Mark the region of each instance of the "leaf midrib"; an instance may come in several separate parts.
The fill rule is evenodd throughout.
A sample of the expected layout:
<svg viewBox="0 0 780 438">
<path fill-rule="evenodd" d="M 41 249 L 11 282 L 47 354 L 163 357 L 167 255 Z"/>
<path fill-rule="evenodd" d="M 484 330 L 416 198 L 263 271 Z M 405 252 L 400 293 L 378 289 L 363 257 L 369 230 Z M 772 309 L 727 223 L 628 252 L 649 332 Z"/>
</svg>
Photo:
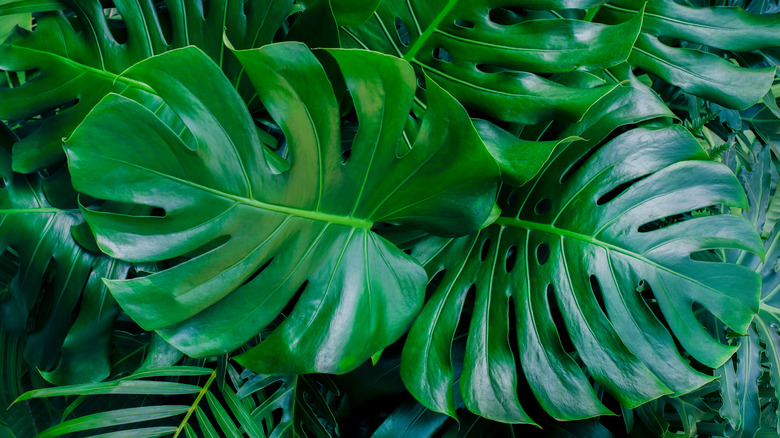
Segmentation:
<svg viewBox="0 0 780 438">
<path fill-rule="evenodd" d="M 232 200 L 237 203 L 260 209 L 318 221 L 324 222 L 356 228 L 369 229 L 373 226 L 373 222 L 368 220 L 357 218 L 350 216 L 341 216 L 279 205 L 271 204 L 253 199 L 235 195 L 228 193 L 152 169 L 112 157 L 101 155 L 101 158 L 108 160 L 113 161 L 145 171 L 153 173 L 159 176 L 210 194 Z"/>
<path fill-rule="evenodd" d="M 14 45 L 12 46 L 22 50 L 39 54 L 45 57 L 49 57 L 57 59 L 64 63 L 81 70 L 95 74 L 106 78 L 112 80 L 113 83 L 120 82 L 125 84 L 155 95 L 159 94 L 154 89 L 150 87 L 145 83 L 121 76 L 121 74 L 116 74 L 109 71 L 91 67 L 71 59 L 53 53 L 22 46 Z"/>
</svg>

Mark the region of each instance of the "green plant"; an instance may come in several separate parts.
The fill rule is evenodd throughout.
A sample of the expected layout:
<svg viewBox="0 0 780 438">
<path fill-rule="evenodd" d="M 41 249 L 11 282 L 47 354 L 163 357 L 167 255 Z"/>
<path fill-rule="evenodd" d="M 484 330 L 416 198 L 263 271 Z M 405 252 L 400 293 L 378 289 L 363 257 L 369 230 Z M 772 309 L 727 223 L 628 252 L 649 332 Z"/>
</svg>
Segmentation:
<svg viewBox="0 0 780 438">
<path fill-rule="evenodd" d="M 513 433 L 559 436 L 695 436 L 760 436 L 777 428 L 775 279 L 778 170 L 775 145 L 780 117 L 774 91 L 780 18 L 769 2 L 743 2 L 742 8 L 664 0 L 348 1 L 234 0 L 194 1 L 0 0 L 0 147 L 0 244 L 0 347 L 3 375 L 0 436 L 258 436 L 502 436 Z"/>
</svg>

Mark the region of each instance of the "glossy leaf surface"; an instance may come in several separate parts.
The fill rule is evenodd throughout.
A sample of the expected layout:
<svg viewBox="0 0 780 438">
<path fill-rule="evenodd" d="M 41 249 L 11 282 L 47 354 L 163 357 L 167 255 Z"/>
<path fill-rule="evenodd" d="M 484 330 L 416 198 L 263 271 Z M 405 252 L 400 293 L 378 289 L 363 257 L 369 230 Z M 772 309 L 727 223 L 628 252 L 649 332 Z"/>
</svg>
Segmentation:
<svg viewBox="0 0 780 438">
<path fill-rule="evenodd" d="M 565 72 L 576 70 L 599 70 L 613 66 L 627 59 L 642 24 L 642 11 L 614 26 L 564 18 L 533 20 L 514 23 L 495 17 L 510 8 L 545 9 L 599 2 L 459 1 L 455 0 L 419 1 L 388 0 L 382 2 L 374 16 L 360 27 L 343 28 L 342 43 L 346 46 L 380 51 L 406 59 L 455 96 L 461 103 L 498 119 L 523 123 L 538 123 L 558 117 L 576 120 L 611 87 L 574 89 L 544 78 L 538 74 Z"/>
<path fill-rule="evenodd" d="M 645 69 L 667 82 L 680 87 L 685 91 L 730 108 L 745 109 L 760 101 L 768 91 L 775 74 L 775 67 L 751 69 L 736 65 L 727 59 L 723 59 L 718 51 L 709 48 L 735 52 L 742 52 L 780 46 L 780 14 L 761 15 L 751 14 L 738 7 L 718 7 L 700 8 L 681 5 L 672 0 L 662 0 L 647 2 L 636 0 L 616 0 L 609 3 L 599 10 L 602 18 L 619 22 L 645 8 L 645 18 L 642 29 L 642 34 L 636 43 L 629 60 L 632 65 Z M 682 44 L 678 46 L 664 44 L 658 37 L 668 40 L 682 40 Z"/>
<path fill-rule="evenodd" d="M 346 372 L 404 334 L 420 307 L 427 276 L 415 261 L 370 230 L 375 221 L 403 223 L 450 235 L 474 232 L 485 221 L 492 208 L 498 170 L 463 109 L 441 89 L 430 87 L 427 111 L 410 151 L 400 157 L 396 154 L 415 90 L 413 69 L 402 60 L 380 54 L 346 50 L 320 52 L 334 59 L 353 99 L 360 123 L 347 160 L 342 161 L 337 104 L 327 75 L 312 53 L 302 44 L 282 43 L 255 50 L 235 52 L 268 112 L 282 128 L 290 149 L 290 169 L 281 173 L 266 163 L 254 126 L 240 98 L 203 53 L 191 47 L 144 61 L 126 72 L 127 77 L 150 84 L 183 121 L 197 140 L 197 150 L 190 150 L 174 132 L 141 105 L 118 95 L 107 96 L 68 140 L 66 148 L 75 189 L 92 197 L 165 209 L 162 217 L 127 216 L 101 211 L 83 210 L 101 248 L 111 256 L 130 261 L 164 260 L 195 252 L 191 259 L 162 272 L 130 281 L 108 282 L 111 292 L 126 312 L 145 329 L 157 331 L 179 349 L 192 356 L 209 356 L 234 350 L 272 322 L 292 299 L 293 311 L 268 338 L 236 360 L 263 373 Z"/>
<path fill-rule="evenodd" d="M 9 291 L 0 297 L 0 324 L 12 335 L 26 337 L 24 356 L 26 360 L 43 371 L 52 371 L 46 375 L 54 382 L 69 383 L 99 381 L 109 374 L 108 347 L 111 327 L 119 309 L 101 279 L 125 277 L 127 266 L 109 258 L 90 253 L 76 243 L 71 235 L 71 228 L 83 221 L 78 210 L 65 210 L 52 206 L 47 200 L 42 187 L 44 180 L 37 175 L 25 176 L 11 172 L 11 157 L 5 149 L 0 149 L 0 175 L 4 183 L 0 193 L 0 245 L 12 277 L 1 285 Z M 10 144 L 0 139 L 0 143 L 9 148 Z"/>
<path fill-rule="evenodd" d="M 118 75 L 127 68 L 148 57 L 176 48 L 192 45 L 198 46 L 221 66 L 236 88 L 247 92 L 251 89 L 239 63 L 223 45 L 223 30 L 236 48 L 251 48 L 270 43 L 291 5 L 293 0 L 254 0 L 247 2 L 232 0 L 214 1 L 205 12 L 200 1 L 166 2 L 165 17 L 168 23 L 161 19 L 151 0 L 134 1 L 120 0 L 114 2 L 121 20 L 108 20 L 100 3 L 89 0 L 73 0 L 67 3 L 78 13 L 78 25 L 74 25 L 62 11 L 49 12 L 37 17 L 36 29 L 31 32 L 20 30 L 0 47 L 0 69 L 16 72 L 34 73 L 35 78 L 15 87 L 0 87 L 0 119 L 12 120 L 29 118 L 43 114 L 47 115 L 41 125 L 14 147 L 14 170 L 27 173 L 62 160 L 61 139 L 68 136 L 101 98 L 110 92 L 120 93 L 130 87 L 151 91 L 141 84 L 124 81 Z M 119 21 L 126 29 L 126 41 L 117 40 L 110 29 Z"/>
<path fill-rule="evenodd" d="M 762 254 L 759 237 L 745 219 L 732 215 L 700 216 L 659 228 L 658 220 L 721 203 L 744 207 L 747 201 L 737 181 L 726 167 L 709 161 L 697 142 L 681 126 L 659 129 L 635 128 L 600 146 L 577 141 L 554 157 L 536 178 L 521 189 L 503 191 L 501 218 L 480 233 L 457 239 L 430 238 L 416 245 L 413 253 L 439 283 L 410 332 L 405 348 L 401 372 L 408 389 L 429 408 L 454 415 L 450 345 L 460 318 L 470 315 L 464 370 L 459 383 L 467 408 L 483 416 L 504 422 L 531 422 L 516 396 L 516 365 L 512 350 L 517 347 L 520 366 L 539 403 L 556 419 L 579 419 L 609 413 L 596 396 L 579 360 L 597 383 L 627 407 L 634 407 L 665 394 L 679 395 L 695 389 L 712 378 L 695 371 L 679 353 L 672 335 L 693 358 L 711 367 L 720 366 L 736 349 L 717 342 L 702 328 L 691 310 L 696 302 L 737 331 L 744 334 L 757 308 L 758 277 L 749 269 L 731 264 L 694 261 L 690 254 L 712 248 L 738 248 Z M 637 291 L 649 287 L 672 333 L 662 324 Z M 517 331 L 517 345 L 510 344 L 509 330 Z M 516 316 L 510 321 L 510 306 Z"/>
</svg>

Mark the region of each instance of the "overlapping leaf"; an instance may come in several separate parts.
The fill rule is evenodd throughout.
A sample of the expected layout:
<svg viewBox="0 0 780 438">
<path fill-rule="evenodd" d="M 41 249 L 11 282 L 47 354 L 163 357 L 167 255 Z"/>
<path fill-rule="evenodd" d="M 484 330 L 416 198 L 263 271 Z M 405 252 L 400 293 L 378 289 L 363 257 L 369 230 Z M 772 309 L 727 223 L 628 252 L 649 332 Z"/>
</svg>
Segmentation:
<svg viewBox="0 0 780 438">
<path fill-rule="evenodd" d="M 698 143 L 681 126 L 658 129 L 636 128 L 599 147 L 583 142 L 574 143 L 554 158 L 533 181 L 517 191 L 504 190 L 501 216 L 494 225 L 474 235 L 457 239 L 430 238 L 416 245 L 414 254 L 439 283 L 410 332 L 404 351 L 402 375 L 409 390 L 429 408 L 454 415 L 449 347 L 460 318 L 470 310 L 467 350 L 459 385 L 468 408 L 482 416 L 505 422 L 532 422 L 517 400 L 515 349 L 526 379 L 542 407 L 556 419 L 575 419 L 610 413 L 595 396 L 590 382 L 578 363 L 584 364 L 590 376 L 625 406 L 634 407 L 665 394 L 679 395 L 695 389 L 712 378 L 695 371 L 679 353 L 672 334 L 692 358 L 708 366 L 717 367 L 729 358 L 736 348 L 719 343 L 706 332 L 693 314 L 694 303 L 702 306 L 734 330 L 744 334 L 757 308 L 759 279 L 751 270 L 731 264 L 696 261 L 690 255 L 711 248 L 736 248 L 761 254 L 759 237 L 745 219 L 730 215 L 702 216 L 663 226 L 667 218 L 721 203 L 744 207 L 747 201 L 737 181 L 725 166 L 710 162 Z M 637 292 L 649 287 L 671 333 Z M 510 345 L 510 330 L 517 330 L 517 346 Z"/>
<path fill-rule="evenodd" d="M 629 59 L 630 64 L 644 69 L 667 82 L 680 87 L 685 91 L 730 108 L 745 109 L 760 101 L 769 90 L 775 75 L 775 67 L 756 69 L 741 67 L 722 57 L 723 52 L 745 52 L 780 46 L 780 14 L 762 15 L 752 14 L 736 7 L 719 7 L 699 8 L 681 5 L 673 0 L 663 0 L 648 2 L 637 0 L 615 0 L 604 5 L 599 12 L 602 19 L 621 21 L 645 8 L 645 20 L 639 37 Z"/>
<path fill-rule="evenodd" d="M 138 86 L 119 77 L 119 73 L 141 60 L 174 48 L 195 45 L 199 47 L 221 66 L 236 88 L 245 92 L 248 100 L 251 88 L 238 62 L 223 45 L 223 31 L 236 48 L 258 47 L 271 42 L 290 8 L 293 0 L 222 0 L 210 2 L 206 11 L 201 1 L 165 1 L 165 8 L 157 10 L 153 1 L 118 0 L 113 3 L 122 19 L 108 19 L 100 2 L 88 0 L 71 0 L 66 3 L 78 15 L 78 26 L 71 22 L 68 11 L 56 11 L 39 14 L 34 32 L 20 30 L 0 47 L 0 70 L 23 72 L 34 77 L 21 84 L 0 86 L 0 120 L 22 120 L 44 115 L 39 125 L 14 148 L 13 169 L 25 173 L 34 171 L 63 159 L 60 139 L 67 137 L 94 105 L 108 92 L 121 92 L 128 87 Z M 118 25 L 108 23 L 117 21 L 126 35 L 126 41 L 118 40 L 110 30 Z M 141 84 L 140 90 L 152 91 Z"/>
<path fill-rule="evenodd" d="M 432 1 L 411 1 L 389 0 L 381 3 L 374 16 L 361 26 L 342 29 L 342 43 L 346 46 L 382 51 L 408 60 L 455 96 L 461 103 L 498 119 L 529 124 L 544 122 L 560 117 L 576 120 L 597 100 L 609 90 L 608 86 L 592 88 L 570 88 L 541 75 L 576 70 L 599 70 L 613 66 L 627 59 L 642 24 L 642 11 L 637 12 L 622 23 L 612 26 L 572 19 L 556 18 L 521 21 L 511 10 L 519 8 L 548 9 L 592 6 L 602 2 L 505 0 L 500 2 L 443 0 Z"/>
<path fill-rule="evenodd" d="M 44 371 L 54 369 L 49 375 L 52 381 L 63 382 L 101 380 L 109 374 L 108 345 L 112 325 L 118 309 L 101 278 L 123 278 L 127 271 L 127 266 L 109 258 L 90 253 L 76 243 L 71 235 L 71 228 L 83 221 L 78 210 L 62 210 L 49 204 L 42 190 L 42 179 L 36 176 L 25 176 L 11 172 L 10 155 L 3 148 L 0 152 L 0 171 L 4 185 L 0 193 L 0 244 L 12 278 L 2 286 L 8 290 L 0 296 L 0 323 L 13 336 L 25 336 L 25 359 L 32 365 Z"/>
<path fill-rule="evenodd" d="M 322 67 L 304 45 L 281 43 L 258 50 L 236 52 L 264 105 L 284 131 L 290 152 L 290 171 L 280 173 L 264 161 L 254 125 L 238 95 L 206 56 L 192 47 L 143 61 L 125 73 L 128 78 L 150 84 L 175 111 L 197 139 L 197 150 L 191 150 L 163 123 L 141 105 L 115 94 L 103 100 L 66 143 L 75 189 L 92 197 L 163 208 L 164 217 L 138 217 L 91 210 L 83 211 L 102 249 L 112 256 L 129 261 L 165 260 L 195 252 L 195 257 L 166 271 L 129 281 L 109 282 L 111 292 L 126 312 L 146 330 L 156 330 L 184 353 L 200 357 L 233 350 L 267 327 L 292 300 L 293 311 L 268 338 L 237 360 L 264 373 L 345 372 L 404 334 L 421 304 L 426 275 L 415 261 L 370 230 L 376 221 L 411 224 L 439 233 L 460 234 L 476 231 L 491 212 L 498 170 L 461 106 L 443 91 L 431 86 L 428 109 L 412 148 L 400 158 L 397 153 L 416 87 L 411 66 L 396 58 L 362 51 L 332 50 L 322 54 L 336 60 L 354 102 L 360 124 L 345 163 L 342 158 L 337 101 Z"/>
</svg>

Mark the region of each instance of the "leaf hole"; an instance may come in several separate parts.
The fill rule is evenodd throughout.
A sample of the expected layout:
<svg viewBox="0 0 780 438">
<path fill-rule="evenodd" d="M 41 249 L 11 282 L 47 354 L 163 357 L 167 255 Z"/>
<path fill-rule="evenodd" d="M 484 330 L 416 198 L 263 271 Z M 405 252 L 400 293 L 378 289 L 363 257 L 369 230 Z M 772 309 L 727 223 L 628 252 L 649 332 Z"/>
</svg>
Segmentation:
<svg viewBox="0 0 780 438">
<path fill-rule="evenodd" d="M 480 261 L 483 262 L 485 261 L 489 253 L 491 241 L 490 239 L 485 239 L 482 244 L 481 250 L 480 253 Z"/>
<path fill-rule="evenodd" d="M 708 214 L 707 212 L 716 207 L 714 206 L 710 206 L 704 208 L 676 214 L 669 215 L 665 217 L 648 222 L 640 226 L 637 230 L 641 233 L 649 232 L 661 229 L 694 218 L 698 214 Z"/>
<path fill-rule="evenodd" d="M 630 187 L 648 176 L 647 174 L 643 176 L 639 177 L 621 184 L 599 197 L 596 201 L 597 205 L 603 205 L 610 201 L 611 201 L 630 188 Z"/>
<path fill-rule="evenodd" d="M 540 243 L 536 248 L 536 258 L 539 265 L 542 266 L 548 261 L 550 253 L 549 245 L 545 243 Z"/>
<path fill-rule="evenodd" d="M 603 291 L 597 278 L 595 275 L 590 275 L 589 280 L 591 289 L 598 303 L 598 304 L 605 316 L 607 315 L 607 312 L 605 304 L 603 295 Z"/>
<path fill-rule="evenodd" d="M 158 207 L 154 207 L 149 214 L 149 216 L 154 217 L 165 217 L 166 215 L 166 211 L 162 208 Z"/>
<path fill-rule="evenodd" d="M 529 12 L 521 8 L 509 7 L 497 7 L 499 8 L 494 8 L 489 11 L 489 18 L 493 23 L 501 25 L 512 25 L 524 21 L 526 16 L 527 16 Z"/>
<path fill-rule="evenodd" d="M 418 76 L 417 81 L 417 86 L 422 89 L 424 90 L 428 89 L 426 87 L 426 82 L 424 76 Z"/>
<path fill-rule="evenodd" d="M 121 45 L 127 43 L 128 37 L 127 27 L 125 22 L 116 8 L 104 8 L 104 15 L 108 29 L 116 43 Z"/>
<path fill-rule="evenodd" d="M 491 74 L 496 73 L 503 73 L 501 72 L 510 73 L 517 73 L 517 71 L 503 67 L 490 64 L 476 64 L 475 66 L 476 70 L 485 73 Z M 536 74 L 539 75 L 541 74 Z"/>
<path fill-rule="evenodd" d="M 517 190 L 512 190 L 507 197 L 506 202 L 507 206 L 511 206 L 516 202 L 517 198 L 518 195 Z"/>
<path fill-rule="evenodd" d="M 515 266 L 517 258 L 517 250 L 515 246 L 511 246 L 506 252 L 505 261 L 505 269 L 507 273 L 511 273 Z"/>
<path fill-rule="evenodd" d="M 473 29 L 475 26 L 474 22 L 467 20 L 458 19 L 454 21 L 454 25 L 465 29 Z"/>
<path fill-rule="evenodd" d="M 453 58 L 451 54 L 445 49 L 441 47 L 438 47 L 433 50 L 433 56 L 434 58 L 443 62 L 451 62 Z"/>
<path fill-rule="evenodd" d="M 552 204 L 551 199 L 547 198 L 543 199 L 537 203 L 534 209 L 535 213 L 539 215 L 542 215 L 546 213 L 550 210 Z"/>
<path fill-rule="evenodd" d="M 241 285 L 242 286 L 243 286 L 251 282 L 267 268 L 271 263 L 274 259 L 273 257 L 268 260 L 258 269 L 251 274 Z"/>
<path fill-rule="evenodd" d="M 296 291 L 280 313 L 278 318 L 277 316 L 278 325 L 292 313 L 300 298 L 307 286 L 309 281 L 305 280 Z"/>
<path fill-rule="evenodd" d="M 399 40 L 404 46 L 408 46 L 410 44 L 411 40 L 408 30 L 403 20 L 399 17 L 395 17 L 394 22 L 396 30 L 397 35 Z"/>
<path fill-rule="evenodd" d="M 436 290 L 441 284 L 446 274 L 446 270 L 441 270 L 434 275 L 429 281 L 426 287 L 426 298 L 430 298 Z"/>
<path fill-rule="evenodd" d="M 596 153 L 599 148 L 597 147 L 593 147 L 589 149 L 566 170 L 561 177 L 560 182 L 562 185 L 572 178 L 577 171 L 581 169 L 588 160 Z"/>
<path fill-rule="evenodd" d="M 557 301 L 555 294 L 555 290 L 552 284 L 548 284 L 545 295 L 546 302 L 550 317 L 557 331 L 561 345 L 565 352 L 570 356 L 574 357 L 576 354 L 576 350 L 573 344 Z"/>
<path fill-rule="evenodd" d="M 350 149 L 346 149 L 342 151 L 341 156 L 341 160 L 342 164 L 346 164 L 348 162 L 351 155 L 351 147 Z"/>
</svg>

